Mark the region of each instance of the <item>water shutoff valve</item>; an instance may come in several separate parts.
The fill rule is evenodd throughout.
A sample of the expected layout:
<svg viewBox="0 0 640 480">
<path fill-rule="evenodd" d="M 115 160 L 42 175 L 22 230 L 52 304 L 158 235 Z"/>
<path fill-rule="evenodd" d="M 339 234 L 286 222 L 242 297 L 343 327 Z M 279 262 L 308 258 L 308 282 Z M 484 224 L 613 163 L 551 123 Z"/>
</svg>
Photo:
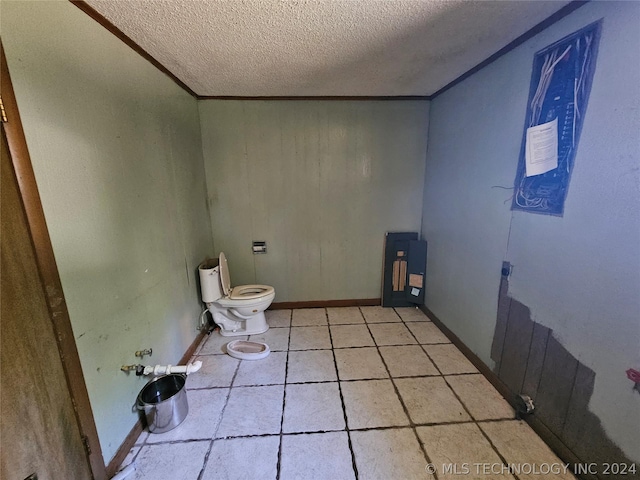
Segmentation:
<svg viewBox="0 0 640 480">
<path fill-rule="evenodd" d="M 148 348 L 148 349 L 139 350 L 135 352 L 135 356 L 138 357 L 142 358 L 145 356 L 151 356 L 152 354 L 152 348 Z"/>
</svg>

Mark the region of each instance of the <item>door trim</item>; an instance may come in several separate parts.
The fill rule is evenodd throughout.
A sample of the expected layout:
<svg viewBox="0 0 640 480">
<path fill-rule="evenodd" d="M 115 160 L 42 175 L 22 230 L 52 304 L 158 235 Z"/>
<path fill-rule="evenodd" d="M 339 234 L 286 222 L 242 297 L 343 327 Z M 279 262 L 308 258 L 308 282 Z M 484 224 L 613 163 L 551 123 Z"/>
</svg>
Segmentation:
<svg viewBox="0 0 640 480">
<path fill-rule="evenodd" d="M 87 456 L 94 480 L 106 480 L 107 476 L 102 452 L 86 386 L 57 266 L 25 137 L 2 43 L 0 41 L 1 73 L 0 79 L 2 98 L 8 120 L 2 124 L 5 133 L 25 212 L 38 267 L 38 272 L 45 295 L 49 316 L 54 330 L 67 384 L 71 397 L 78 426 L 88 448 Z"/>
</svg>

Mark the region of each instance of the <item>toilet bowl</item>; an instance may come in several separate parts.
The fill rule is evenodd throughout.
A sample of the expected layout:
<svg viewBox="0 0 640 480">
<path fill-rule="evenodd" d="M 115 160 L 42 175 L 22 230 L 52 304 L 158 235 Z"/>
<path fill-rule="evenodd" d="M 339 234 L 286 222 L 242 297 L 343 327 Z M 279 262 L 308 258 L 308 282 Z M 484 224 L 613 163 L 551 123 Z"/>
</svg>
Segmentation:
<svg viewBox="0 0 640 480">
<path fill-rule="evenodd" d="M 212 315 L 214 321 L 220 328 L 220 334 L 224 336 L 233 336 L 250 335 L 264 333 L 269 329 L 264 312 L 271 304 L 275 296 L 275 291 L 273 287 L 265 285 L 246 285 L 231 287 L 230 276 L 226 256 L 221 251 L 217 266 L 209 261 L 202 263 L 199 267 L 201 286 L 202 300 Z"/>
</svg>

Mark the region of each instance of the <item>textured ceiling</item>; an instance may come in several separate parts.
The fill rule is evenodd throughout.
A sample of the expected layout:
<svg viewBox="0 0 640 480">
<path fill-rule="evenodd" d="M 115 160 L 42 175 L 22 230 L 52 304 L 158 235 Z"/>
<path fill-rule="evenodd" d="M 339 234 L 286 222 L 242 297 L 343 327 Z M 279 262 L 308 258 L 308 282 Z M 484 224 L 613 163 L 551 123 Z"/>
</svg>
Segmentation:
<svg viewBox="0 0 640 480">
<path fill-rule="evenodd" d="M 197 94 L 203 96 L 387 96 L 430 95 L 461 75 L 564 6 L 568 1 L 372 0 L 88 0 L 87 3 L 138 44 Z"/>
</svg>

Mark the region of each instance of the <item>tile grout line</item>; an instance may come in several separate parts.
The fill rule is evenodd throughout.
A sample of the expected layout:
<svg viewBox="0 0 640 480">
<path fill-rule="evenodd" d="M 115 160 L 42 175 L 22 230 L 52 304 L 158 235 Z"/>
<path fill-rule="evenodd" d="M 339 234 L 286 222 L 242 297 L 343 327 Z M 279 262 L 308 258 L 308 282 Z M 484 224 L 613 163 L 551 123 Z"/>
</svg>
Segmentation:
<svg viewBox="0 0 640 480">
<path fill-rule="evenodd" d="M 447 377 L 433 360 L 424 347 L 421 345 L 422 349 L 432 362 L 436 368 L 441 374 L 443 380 L 465 411 L 469 416 L 472 422 L 464 422 L 467 423 L 473 423 L 476 427 L 481 433 L 488 441 L 491 447 L 495 452 L 503 463 L 504 465 L 508 467 L 506 460 L 497 449 L 493 443 L 488 437 L 481 427 L 478 425 L 478 421 L 471 413 L 462 399 L 448 382 L 446 377 Z M 515 480 L 520 480 L 518 476 L 514 474 L 512 475 L 517 479 Z M 407 327 L 416 340 L 415 334 Z"/>
<path fill-rule="evenodd" d="M 506 459 L 501 453 L 483 429 L 479 425 L 480 421 L 475 418 L 462 400 L 462 399 L 448 382 L 446 376 L 442 376 L 445 382 L 453 392 L 454 394 L 465 410 L 471 418 L 473 422 L 472 422 L 481 433 L 481 434 L 488 442 L 490 446 L 498 456 L 502 462 L 505 467 L 509 468 L 509 464 Z M 514 473 L 511 473 L 516 480 L 520 480 L 518 476 Z M 503 421 L 506 419 L 502 419 Z"/>
<path fill-rule="evenodd" d="M 285 367 L 285 373 L 283 391 L 282 409 L 280 430 L 279 437 L 279 443 L 276 468 L 276 480 L 280 480 L 281 472 L 282 449 L 284 433 L 283 435 L 283 429 L 286 401 L 286 391 L 288 371 L 289 356 L 291 340 L 291 333 L 293 318 L 293 309 L 291 309 L 289 317 L 289 331 L 286 354 Z"/>
<path fill-rule="evenodd" d="M 287 382 L 286 385 L 303 385 L 314 384 L 335 383 L 335 380 L 312 380 L 308 381 L 301 381 Z M 396 376 L 395 378 L 419 379 L 420 378 L 431 378 L 444 376 L 438 373 L 436 374 Z M 363 378 L 343 379 L 339 381 L 346 383 L 364 381 L 379 380 L 384 378 L 378 377 L 367 377 Z M 285 384 L 283 383 L 262 383 L 264 384 L 242 385 L 238 385 L 235 387 L 252 388 L 268 386 L 280 386 Z M 216 386 L 212 387 L 205 387 L 186 389 L 189 391 L 197 391 L 223 389 L 230 388 L 223 386 Z M 459 374 L 447 374 L 446 377 L 459 377 L 481 375 L 480 373 L 463 373 Z M 392 347 L 417 346 L 415 345 L 393 345 Z M 363 347 L 369 349 L 376 348 L 375 344 L 374 345 Z M 329 349 L 323 349 L 321 350 L 315 350 L 321 352 L 329 352 Z M 380 347 L 390 347 L 385 344 Z M 348 348 L 344 349 L 337 349 L 340 350 L 348 350 Z M 275 352 L 278 353 L 286 353 L 284 352 Z M 297 353 L 299 351 L 292 351 Z"/>
<path fill-rule="evenodd" d="M 450 342 L 434 342 L 432 343 L 426 343 L 422 344 L 418 343 L 411 343 L 380 345 L 382 347 L 406 346 L 425 345 L 429 346 L 436 345 L 454 345 Z M 307 349 L 295 349 L 290 351 L 299 352 L 307 352 L 329 350 L 328 348 L 309 348 Z M 359 345 L 361 346 L 339 347 L 333 347 L 337 350 L 369 348 L 373 345 Z M 200 357 L 220 357 L 228 355 L 224 353 L 213 353 L 211 354 L 207 354 L 197 355 Z M 363 326 L 366 324 L 350 324 L 348 325 L 345 324 L 341 325 L 329 325 L 329 327 L 334 326 L 334 327 L 347 326 Z M 454 375 L 477 374 L 478 372 L 472 372 L 450 373 L 446 375 Z M 322 327 L 326 325 L 317 325 L 319 326 L 299 327 L 291 327 L 294 328 L 307 328 Z M 399 325 L 399 322 L 389 322 L 390 325 Z M 286 352 L 286 350 L 272 350 L 272 352 Z M 375 323 L 372 325 L 380 325 L 383 323 Z M 208 388 L 217 388 L 215 387 L 205 387 Z M 223 389 L 227 387 L 219 387 Z"/>
<path fill-rule="evenodd" d="M 511 468 L 505 457 L 501 453 L 495 445 L 488 435 L 480 426 L 478 422 L 474 422 L 484 437 L 488 441 L 490 446 L 495 452 L 511 474 L 516 480 L 520 480 L 519 476 L 514 472 L 511 471 Z"/>
<path fill-rule="evenodd" d="M 386 361 L 380 351 L 378 344 L 369 327 L 368 323 L 365 323 L 370 334 L 374 342 L 375 347 L 382 361 L 394 389 L 395 394 L 399 400 L 405 414 L 409 422 L 409 427 L 412 431 L 422 453 L 427 465 L 432 464 L 432 462 L 426 450 L 417 433 L 416 427 L 410 415 L 407 407 L 402 397 L 386 362 Z M 393 312 L 400 318 L 401 322 L 410 333 L 412 335 L 414 334 L 404 325 L 404 321 L 394 307 Z M 437 471 L 432 473 L 434 479 L 438 480 L 438 476 Z M 366 316 L 364 321 L 366 322 Z M 414 339 L 417 340 L 414 335 Z"/>
<path fill-rule="evenodd" d="M 442 371 L 436 363 L 431 357 L 424 346 L 420 345 L 422 349 L 433 364 L 440 374 L 443 380 L 449 389 L 451 391 L 471 420 L 471 421 L 482 433 L 484 436 L 484 433 L 477 423 L 475 418 L 468 409 L 465 404 L 462 400 L 447 381 L 446 382 L 446 377 Z M 407 327 L 407 328 L 411 333 L 417 341 L 417 338 L 413 332 Z M 504 462 L 504 459 L 498 454 L 500 459 Z M 420 442 L 424 447 L 426 453 L 426 447 Z M 417 437 L 417 430 L 416 435 Z"/>
<path fill-rule="evenodd" d="M 342 390 L 335 352 L 333 345 L 333 337 L 331 332 L 328 311 L 325 307 L 325 313 L 327 320 L 327 325 L 331 346 L 331 351 L 333 359 L 337 382 L 341 403 L 345 425 L 345 430 L 347 434 L 348 445 L 352 461 L 352 466 L 355 478 L 355 480 L 358 480 L 359 476 L 356 461 L 355 454 L 351 437 L 350 428 L 348 422 L 346 407 Z M 362 314 L 359 308 L 358 309 L 361 315 Z"/>
<path fill-rule="evenodd" d="M 494 451 L 498 456 L 504 465 L 508 467 L 508 464 L 506 460 L 484 431 L 480 426 L 478 421 L 471 413 L 462 399 L 453 388 L 447 380 L 447 377 L 433 360 L 423 345 L 421 345 L 422 349 L 432 362 L 438 371 L 440 372 L 445 383 L 471 419 L 473 423 L 476 427 L 487 440 Z M 513 475 L 516 480 L 520 480 L 518 476 L 514 473 Z M 411 332 L 414 337 L 416 336 Z M 476 372 L 472 373 L 476 375 Z"/>
<path fill-rule="evenodd" d="M 239 370 L 243 360 L 239 360 L 229 385 L 229 390 L 223 407 L 219 414 L 219 419 L 210 441 L 209 447 L 205 455 L 203 464 L 202 468 L 199 473 L 197 480 L 202 480 L 205 471 L 208 463 L 210 454 L 212 450 L 214 443 L 216 440 L 216 436 L 222 422 L 224 413 L 227 407 L 231 395 L 234 382 Z"/>
<path fill-rule="evenodd" d="M 397 425 L 393 426 L 366 427 L 358 428 L 352 428 L 349 432 L 385 431 L 383 430 L 399 430 L 409 428 L 409 425 Z M 479 423 L 472 419 L 471 420 L 428 423 L 415 423 L 416 427 L 440 426 L 474 424 Z M 345 428 L 340 429 L 328 430 L 315 430 L 291 432 L 283 433 L 282 436 L 297 436 L 314 434 L 346 432 Z M 280 437 L 280 433 L 265 433 L 263 434 L 231 435 L 224 437 L 224 440 L 259 438 Z M 210 438 L 192 438 L 194 439 L 174 440 L 161 441 L 147 445 L 149 446 L 175 444 L 184 443 L 196 443 L 210 441 Z M 503 423 L 513 421 L 513 419 L 507 418 L 483 420 L 480 423 Z M 376 379 L 380 381 L 385 379 Z M 219 437 L 217 440 L 223 440 Z"/>
</svg>

